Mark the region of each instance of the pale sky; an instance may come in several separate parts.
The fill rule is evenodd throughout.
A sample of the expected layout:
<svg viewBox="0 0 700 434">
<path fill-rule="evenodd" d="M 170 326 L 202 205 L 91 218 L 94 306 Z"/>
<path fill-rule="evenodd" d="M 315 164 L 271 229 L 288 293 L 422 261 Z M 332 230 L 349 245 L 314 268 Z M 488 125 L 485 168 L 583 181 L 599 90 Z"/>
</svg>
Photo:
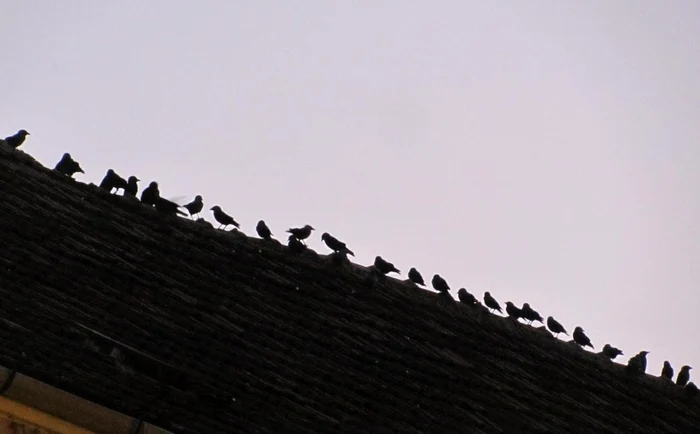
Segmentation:
<svg viewBox="0 0 700 434">
<path fill-rule="evenodd" d="M 332 1 L 32 0 L 0 0 L 0 137 L 24 128 L 31 132 L 23 149 L 51 168 L 68 151 L 88 172 L 77 179 L 98 184 L 107 169 L 142 178 L 141 188 L 156 179 L 164 197 L 203 195 L 207 210 L 216 203 L 240 222 L 245 233 L 255 236 L 255 224 L 262 217 L 280 239 L 287 228 L 310 223 L 318 229 L 309 245 L 321 253 L 329 252 L 319 239 L 324 230 L 347 242 L 361 264 L 370 264 L 378 253 L 405 272 L 415 265 L 428 281 L 436 271 L 455 289 L 464 286 L 480 298 L 487 289 L 501 302 L 529 303 L 545 317 L 552 314 L 570 331 L 581 324 L 598 350 L 608 342 L 632 356 L 642 349 L 650 351 L 648 372 L 658 376 L 665 359 L 678 371 L 683 364 L 700 367 L 700 347 L 695 333 L 700 325 L 700 16 L 698 0 L 480 1 L 423 1 L 401 0 Z"/>
</svg>

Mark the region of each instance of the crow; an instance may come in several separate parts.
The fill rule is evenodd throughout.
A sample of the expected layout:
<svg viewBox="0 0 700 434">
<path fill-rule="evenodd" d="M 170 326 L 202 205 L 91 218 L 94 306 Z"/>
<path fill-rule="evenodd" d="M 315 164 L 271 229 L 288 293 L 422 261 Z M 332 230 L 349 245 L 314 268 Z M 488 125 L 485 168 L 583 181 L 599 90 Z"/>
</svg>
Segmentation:
<svg viewBox="0 0 700 434">
<path fill-rule="evenodd" d="M 617 356 L 622 355 L 623 355 L 623 353 L 620 349 L 613 347 L 609 344 L 605 344 L 602 350 L 602 353 L 611 360 L 614 360 Z"/>
<path fill-rule="evenodd" d="M 292 234 L 297 240 L 302 241 L 306 240 L 310 236 L 312 231 L 316 229 L 308 224 L 301 228 L 290 228 L 285 232 Z"/>
<path fill-rule="evenodd" d="M 84 173 L 80 165 L 77 161 L 73 160 L 70 153 L 64 153 L 62 157 L 53 170 L 71 177 L 76 173 Z"/>
<path fill-rule="evenodd" d="M 679 372 L 676 380 L 676 384 L 681 386 L 685 386 L 688 382 L 690 378 L 690 373 L 689 371 L 693 368 L 687 365 L 684 365 Z"/>
<path fill-rule="evenodd" d="M 432 279 L 431 283 L 434 289 L 440 292 L 447 292 L 451 289 L 445 279 L 440 276 L 439 274 L 435 274 Z"/>
<path fill-rule="evenodd" d="M 157 211 L 164 214 L 173 215 L 177 215 L 188 216 L 178 208 L 181 206 L 176 203 L 161 197 L 157 197 L 155 201 L 155 207 Z"/>
<path fill-rule="evenodd" d="M 419 271 L 415 268 L 411 268 L 408 273 L 408 278 L 414 283 L 418 285 L 426 286 L 423 278 Z"/>
<path fill-rule="evenodd" d="M 99 186 L 100 187 L 110 192 L 115 188 L 116 188 L 115 194 L 118 193 L 119 189 L 126 189 L 128 184 L 126 180 L 117 174 L 113 169 L 109 169 L 101 182 Z"/>
<path fill-rule="evenodd" d="M 522 308 L 521 309 L 522 315 L 524 319 L 529 320 L 531 325 L 534 321 L 540 321 L 538 322 L 543 323 L 543 319 L 538 312 L 534 310 L 530 307 L 529 303 L 524 303 Z"/>
<path fill-rule="evenodd" d="M 458 291 L 458 297 L 460 301 L 461 302 L 465 304 L 470 306 L 474 306 L 478 303 L 477 300 L 473 294 L 469 293 L 466 289 L 467 288 L 460 288 Z"/>
<path fill-rule="evenodd" d="M 124 189 L 124 196 L 132 197 L 136 197 L 136 195 L 138 192 L 138 182 L 140 181 L 137 177 L 132 175 L 128 178 L 126 187 Z"/>
<path fill-rule="evenodd" d="M 556 337 L 561 333 L 563 333 L 568 336 L 568 334 L 562 325 L 551 316 L 550 315 L 547 319 L 547 326 L 550 331 L 555 334 L 555 338 Z"/>
<path fill-rule="evenodd" d="M 380 256 L 376 256 L 374 263 L 374 267 L 381 273 L 385 275 L 395 271 L 398 275 L 401 272 L 391 263 L 385 260 Z"/>
<path fill-rule="evenodd" d="M 25 141 L 27 135 L 30 135 L 30 133 L 23 129 L 20 129 L 15 135 L 9 136 L 5 138 L 5 142 L 13 148 L 16 149 L 20 147 Z"/>
<path fill-rule="evenodd" d="M 321 238 L 330 249 L 337 253 L 340 252 L 348 254 L 354 257 L 354 253 L 348 249 L 345 243 L 340 241 L 328 233 L 323 233 Z"/>
<path fill-rule="evenodd" d="M 629 373 L 636 374 L 640 375 L 645 373 L 647 365 L 647 361 L 646 357 L 649 352 L 647 351 L 641 351 L 636 355 L 629 359 L 626 368 Z"/>
<path fill-rule="evenodd" d="M 260 220 L 257 224 L 256 226 L 256 230 L 258 234 L 262 239 L 267 240 L 271 240 L 272 235 L 271 231 L 264 221 Z"/>
<path fill-rule="evenodd" d="M 234 218 L 225 213 L 219 206 L 217 205 L 209 209 L 213 211 L 214 218 L 220 224 L 219 228 L 223 227 L 224 231 L 228 225 L 232 225 L 239 229 L 240 229 L 240 224 L 235 221 Z"/>
<path fill-rule="evenodd" d="M 193 220 L 193 215 L 199 215 L 203 208 L 203 201 L 201 195 L 197 195 L 193 201 L 183 206 L 187 210 Z"/>
<path fill-rule="evenodd" d="M 511 302 L 510 301 L 506 302 L 506 311 L 507 315 L 517 321 L 519 318 L 523 318 L 521 309 L 520 309 Z"/>
<path fill-rule="evenodd" d="M 589 338 L 585 335 L 585 331 L 579 326 L 577 326 L 574 331 L 573 336 L 574 341 L 582 347 L 589 346 L 593 349 L 594 349 L 594 347 L 591 342 Z"/>
<path fill-rule="evenodd" d="M 160 196 L 158 183 L 154 181 L 149 184 L 147 188 L 142 191 L 141 198 L 141 202 L 146 205 L 153 206 L 156 202 Z"/>
<path fill-rule="evenodd" d="M 662 367 L 661 377 L 669 380 L 672 381 L 673 377 L 674 371 L 669 361 L 664 361 L 663 368 Z"/>
<path fill-rule="evenodd" d="M 484 304 L 488 307 L 490 311 L 497 311 L 502 314 L 502 309 L 499 304 L 494 297 L 491 296 L 490 292 L 486 291 L 484 294 Z"/>
</svg>

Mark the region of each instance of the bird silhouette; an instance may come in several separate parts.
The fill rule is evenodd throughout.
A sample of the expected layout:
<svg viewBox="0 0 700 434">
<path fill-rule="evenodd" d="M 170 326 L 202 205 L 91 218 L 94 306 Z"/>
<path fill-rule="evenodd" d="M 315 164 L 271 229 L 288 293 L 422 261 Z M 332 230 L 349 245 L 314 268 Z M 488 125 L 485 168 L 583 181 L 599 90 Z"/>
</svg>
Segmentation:
<svg viewBox="0 0 700 434">
<path fill-rule="evenodd" d="M 292 235 L 290 235 L 288 239 L 288 246 L 290 250 L 293 254 L 300 254 L 306 250 L 307 246 L 301 241 Z"/>
<path fill-rule="evenodd" d="M 83 169 L 81 168 L 80 164 L 71 157 L 70 153 L 64 153 L 62 157 L 56 165 L 54 169 L 56 171 L 71 177 L 76 173 L 84 173 Z"/>
<path fill-rule="evenodd" d="M 214 219 L 221 225 L 217 229 L 223 227 L 224 231 L 228 225 L 232 225 L 236 227 L 236 228 L 240 228 L 240 224 L 235 221 L 234 218 L 224 212 L 218 205 L 217 205 L 209 209 L 213 211 Z"/>
<path fill-rule="evenodd" d="M 415 268 L 411 268 L 408 273 L 408 278 L 414 283 L 418 285 L 426 286 L 423 278 L 419 271 Z"/>
<path fill-rule="evenodd" d="M 555 338 L 556 337 L 561 333 L 563 333 L 568 336 L 567 332 L 566 331 L 562 325 L 551 316 L 550 315 L 547 319 L 547 324 L 546 322 L 547 327 L 551 332 L 555 334 Z"/>
<path fill-rule="evenodd" d="M 611 360 L 614 360 L 617 356 L 622 355 L 623 355 L 623 353 L 620 349 L 613 347 L 609 344 L 605 344 L 602 350 L 602 353 Z"/>
<path fill-rule="evenodd" d="M 157 211 L 163 214 L 170 215 L 177 215 L 188 216 L 184 212 L 180 210 L 180 206 L 176 203 L 161 197 L 157 197 L 155 203 L 155 207 Z"/>
<path fill-rule="evenodd" d="M 113 169 L 109 169 L 98 187 L 105 189 L 109 192 L 116 188 L 115 194 L 121 189 L 126 189 L 128 184 L 126 180 L 117 174 Z"/>
<path fill-rule="evenodd" d="M 194 215 L 200 216 L 199 215 L 203 208 L 203 200 L 201 195 L 196 195 L 193 201 L 183 206 L 189 213 L 191 218 L 194 219 Z"/>
<path fill-rule="evenodd" d="M 460 301 L 464 304 L 471 306 L 475 306 L 478 302 L 474 295 L 470 293 L 465 289 L 467 288 L 460 288 L 458 291 L 458 297 Z"/>
<path fill-rule="evenodd" d="M 308 224 L 301 228 L 291 228 L 285 231 L 293 236 L 298 240 L 302 242 L 310 236 L 312 231 L 316 229 Z"/>
<path fill-rule="evenodd" d="M 579 345 L 582 347 L 589 346 L 593 349 L 594 349 L 594 347 L 591 342 L 589 338 L 586 335 L 584 330 L 579 326 L 577 326 L 574 331 L 573 336 L 574 341 Z"/>
<path fill-rule="evenodd" d="M 509 317 L 517 321 L 519 318 L 523 318 L 521 309 L 516 306 L 511 302 L 507 300 L 506 305 L 506 312 Z"/>
<path fill-rule="evenodd" d="M 272 235 L 271 231 L 264 221 L 260 220 L 257 224 L 256 227 L 256 231 L 261 238 L 265 240 L 271 240 Z"/>
<path fill-rule="evenodd" d="M 131 197 L 136 197 L 136 196 L 138 192 L 138 182 L 140 181 L 137 177 L 133 175 L 128 178 L 126 187 L 124 189 L 124 196 Z"/>
<path fill-rule="evenodd" d="M 684 365 L 679 372 L 676 380 L 676 384 L 681 386 L 685 386 L 688 382 L 690 378 L 690 373 L 689 371 L 693 368 L 687 365 Z"/>
<path fill-rule="evenodd" d="M 522 317 L 527 320 L 531 323 L 532 325 L 533 321 L 538 321 L 543 324 L 543 319 L 538 312 L 530 307 L 529 303 L 524 303 L 521 309 Z"/>
<path fill-rule="evenodd" d="M 374 266 L 376 270 L 385 275 L 390 274 L 388 273 L 394 272 L 400 275 L 400 271 L 391 263 L 385 260 L 380 256 L 375 256 Z"/>
<path fill-rule="evenodd" d="M 640 351 L 638 354 L 629 359 L 626 368 L 629 373 L 640 375 L 646 372 L 647 365 L 647 361 L 646 357 L 649 352 L 647 351 Z"/>
<path fill-rule="evenodd" d="M 669 380 L 672 381 L 674 371 L 669 361 L 664 361 L 663 368 L 662 367 L 661 377 Z"/>
<path fill-rule="evenodd" d="M 19 148 L 24 142 L 26 140 L 26 136 L 31 134 L 23 129 L 22 129 L 13 135 L 9 136 L 4 139 L 6 143 L 10 146 L 15 149 Z"/>
<path fill-rule="evenodd" d="M 484 299 L 484 304 L 488 307 L 491 312 L 497 311 L 502 314 L 502 309 L 500 305 L 496 300 L 490 293 L 489 291 L 485 291 L 483 299 Z"/>
<path fill-rule="evenodd" d="M 699 395 L 699 391 L 698 387 L 692 382 L 689 382 L 684 388 L 684 390 L 687 396 L 693 398 Z"/>
<path fill-rule="evenodd" d="M 349 255 L 354 256 L 354 253 L 350 250 L 349 250 L 344 242 L 342 242 L 328 233 L 323 233 L 321 238 L 325 243 L 328 247 L 336 253 L 344 253 Z"/>
<path fill-rule="evenodd" d="M 160 196 L 158 183 L 154 181 L 149 184 L 149 186 L 142 191 L 141 198 L 141 202 L 146 205 L 153 206 L 157 200 Z"/>
<path fill-rule="evenodd" d="M 431 283 L 434 289 L 440 292 L 447 292 L 451 289 L 445 279 L 440 276 L 439 274 L 435 274 L 432 279 Z"/>
</svg>

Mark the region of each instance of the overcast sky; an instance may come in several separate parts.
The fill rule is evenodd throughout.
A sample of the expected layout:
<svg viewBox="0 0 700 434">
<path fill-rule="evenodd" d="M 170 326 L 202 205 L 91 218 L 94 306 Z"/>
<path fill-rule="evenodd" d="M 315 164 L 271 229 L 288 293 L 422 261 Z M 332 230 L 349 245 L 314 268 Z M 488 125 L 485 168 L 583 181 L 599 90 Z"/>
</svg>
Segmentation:
<svg viewBox="0 0 700 434">
<path fill-rule="evenodd" d="M 361 264 L 370 264 L 378 253 L 405 272 L 415 265 L 427 279 L 439 272 L 455 290 L 463 285 L 480 297 L 487 289 L 500 301 L 528 302 L 544 316 L 553 315 L 570 331 L 581 324 L 598 350 L 610 342 L 630 355 L 649 349 L 649 372 L 658 375 L 666 358 L 678 370 L 682 364 L 700 365 L 696 334 L 700 322 L 700 2 L 695 0 L 485 1 L 415 1 L 409 0 L 317 1 L 25 0 L 3 3 L 0 19 L 0 136 L 25 128 L 31 133 L 23 149 L 51 168 L 65 151 L 71 152 L 87 172 L 80 180 L 98 183 L 108 168 L 143 179 L 140 188 L 157 179 L 164 197 L 203 195 L 207 209 L 217 204 L 240 221 L 249 235 L 262 217 L 280 238 L 288 227 L 310 223 L 318 229 L 309 245 L 325 254 L 319 235 L 326 231 L 347 242 Z"/>
</svg>

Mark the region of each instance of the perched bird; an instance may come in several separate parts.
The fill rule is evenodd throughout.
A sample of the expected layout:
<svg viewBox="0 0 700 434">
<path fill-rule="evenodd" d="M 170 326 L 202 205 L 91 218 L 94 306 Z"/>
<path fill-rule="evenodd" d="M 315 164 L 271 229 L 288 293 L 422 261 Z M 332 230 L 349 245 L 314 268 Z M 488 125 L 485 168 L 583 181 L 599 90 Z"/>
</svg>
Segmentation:
<svg viewBox="0 0 700 434">
<path fill-rule="evenodd" d="M 73 160 L 70 153 L 64 153 L 62 157 L 53 170 L 71 177 L 76 173 L 84 173 L 80 165 L 77 161 Z"/>
<path fill-rule="evenodd" d="M 634 374 L 644 374 L 646 370 L 647 365 L 647 361 L 646 357 L 649 352 L 647 351 L 641 351 L 636 355 L 629 359 L 627 365 L 627 371 Z"/>
<path fill-rule="evenodd" d="M 585 334 L 584 330 L 579 326 L 577 326 L 574 331 L 573 336 L 574 341 L 582 347 L 589 346 L 593 349 L 594 349 L 594 347 L 591 342 L 590 340 Z"/>
<path fill-rule="evenodd" d="M 142 191 L 141 198 L 141 203 L 151 206 L 155 205 L 156 201 L 160 196 L 158 183 L 154 181 L 149 184 L 147 188 Z"/>
<path fill-rule="evenodd" d="M 337 253 L 339 252 L 348 254 L 354 257 L 354 253 L 348 249 L 345 243 L 340 241 L 328 233 L 323 233 L 321 238 L 330 249 Z"/>
<path fill-rule="evenodd" d="M 385 260 L 380 256 L 375 256 L 374 267 L 381 273 L 385 275 L 394 272 L 400 275 L 400 271 L 391 263 Z"/>
<path fill-rule="evenodd" d="M 196 195 L 193 201 L 183 206 L 189 212 L 191 219 L 195 215 L 199 215 L 203 208 L 203 200 L 201 195 Z"/>
<path fill-rule="evenodd" d="M 529 320 L 531 325 L 533 321 L 538 321 L 543 324 L 543 319 L 538 312 L 531 308 L 529 304 L 530 303 L 524 303 L 522 309 L 521 307 L 521 312 L 524 319 Z"/>
<path fill-rule="evenodd" d="M 518 319 L 523 317 L 521 309 L 515 306 L 512 302 L 508 301 L 507 303 L 506 301 L 506 311 L 507 315 L 517 321 Z"/>
<path fill-rule="evenodd" d="M 460 301 L 461 302 L 467 305 L 472 306 L 476 305 L 478 302 L 474 295 L 470 293 L 464 288 L 460 288 L 458 291 L 458 297 Z"/>
<path fill-rule="evenodd" d="M 546 324 L 548 328 L 551 332 L 555 334 L 555 338 L 556 336 L 557 338 L 558 334 L 563 333 L 568 336 L 568 334 L 562 325 L 551 316 L 550 315 L 547 319 L 547 323 Z"/>
<path fill-rule="evenodd" d="M 669 361 L 664 361 L 663 368 L 662 367 L 661 377 L 665 378 L 671 381 L 673 377 L 674 371 Z"/>
<path fill-rule="evenodd" d="M 484 303 L 493 313 L 493 311 L 497 311 L 502 314 L 502 309 L 499 304 L 494 297 L 491 296 L 490 292 L 486 291 L 484 294 Z"/>
<path fill-rule="evenodd" d="M 423 278 L 419 271 L 415 268 L 411 268 L 408 273 L 408 278 L 414 283 L 418 285 L 426 286 Z"/>
<path fill-rule="evenodd" d="M 613 347 L 609 344 L 605 344 L 602 350 L 603 354 L 611 360 L 614 360 L 617 356 L 622 355 L 623 355 L 623 353 L 620 349 Z"/>
<path fill-rule="evenodd" d="M 689 371 L 693 368 L 687 365 L 684 365 L 679 372 L 676 380 L 676 384 L 681 386 L 685 386 L 688 382 L 690 378 L 690 373 Z"/>
<path fill-rule="evenodd" d="M 684 388 L 685 392 L 686 392 L 687 396 L 692 397 L 698 396 L 699 392 L 698 388 L 693 382 L 689 382 Z"/>
<path fill-rule="evenodd" d="M 301 228 L 289 228 L 286 232 L 291 234 L 298 240 L 303 241 L 308 238 L 313 230 L 316 230 L 312 226 L 308 224 Z"/>
<path fill-rule="evenodd" d="M 213 211 L 214 218 L 220 224 L 219 228 L 223 227 L 224 231 L 228 225 L 232 225 L 236 227 L 236 228 L 240 228 L 240 224 L 235 221 L 234 218 L 224 212 L 220 207 L 217 205 L 209 209 Z"/>
<path fill-rule="evenodd" d="M 126 187 L 124 189 L 124 196 L 132 197 L 136 197 L 136 195 L 138 192 L 138 182 L 140 181 L 137 177 L 132 175 L 128 178 Z"/>
<path fill-rule="evenodd" d="M 435 274 L 433 277 L 431 282 L 434 289 L 440 292 L 447 292 L 451 289 L 450 288 L 445 279 L 440 276 L 439 274 Z"/>
<path fill-rule="evenodd" d="M 257 224 L 256 226 L 256 230 L 258 234 L 262 239 L 267 240 L 271 240 L 272 235 L 271 231 L 264 221 L 260 220 Z"/>
<path fill-rule="evenodd" d="M 294 236 L 290 236 L 288 240 L 288 246 L 291 252 L 295 254 L 300 254 L 306 250 L 307 246 L 302 242 L 295 237 Z"/>
<path fill-rule="evenodd" d="M 99 186 L 100 187 L 110 192 L 115 188 L 118 189 L 114 192 L 117 193 L 121 189 L 125 189 L 128 185 L 127 181 L 116 173 L 113 169 L 109 169 L 101 182 Z"/>
<path fill-rule="evenodd" d="M 155 201 L 155 207 L 158 212 L 165 214 L 173 215 L 177 215 L 188 216 L 178 208 L 181 206 L 176 203 L 161 197 L 157 197 Z"/>
<path fill-rule="evenodd" d="M 23 129 L 20 129 L 16 134 L 9 136 L 5 138 L 5 142 L 10 146 L 15 149 L 19 148 L 23 144 L 25 140 L 27 135 L 30 135 L 30 133 Z"/>
</svg>

